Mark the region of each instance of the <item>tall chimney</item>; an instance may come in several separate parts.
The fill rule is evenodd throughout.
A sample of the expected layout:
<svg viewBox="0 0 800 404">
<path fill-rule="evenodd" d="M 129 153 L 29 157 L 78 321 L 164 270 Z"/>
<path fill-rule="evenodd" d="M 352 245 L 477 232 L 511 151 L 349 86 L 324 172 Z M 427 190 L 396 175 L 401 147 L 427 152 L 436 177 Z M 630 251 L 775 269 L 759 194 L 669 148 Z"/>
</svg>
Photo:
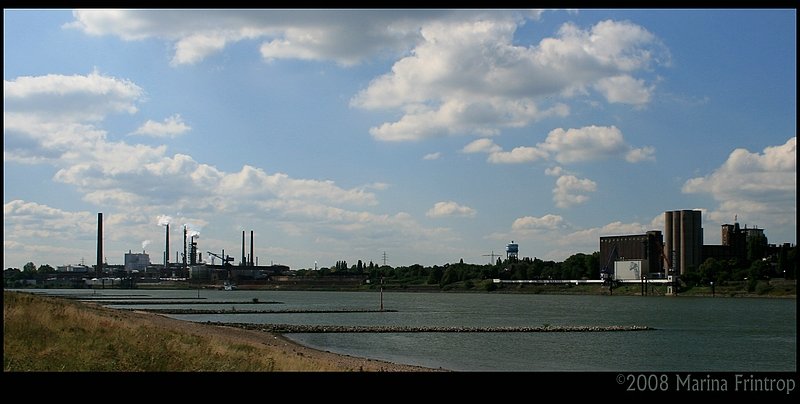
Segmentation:
<svg viewBox="0 0 800 404">
<path fill-rule="evenodd" d="M 183 269 L 185 270 L 187 266 L 187 229 L 186 225 L 184 225 L 183 230 L 183 246 L 184 244 L 183 253 L 183 261 L 182 259 L 183 265 Z"/>
<path fill-rule="evenodd" d="M 103 261 L 103 213 L 98 213 L 98 221 L 97 244 L 97 264 L 96 269 L 97 275 L 102 275 Z"/>
<path fill-rule="evenodd" d="M 251 230 L 250 237 L 250 265 L 252 266 L 254 265 L 254 261 L 253 242 L 253 234 L 254 234 L 253 230 Z"/>
<path fill-rule="evenodd" d="M 167 223 L 166 226 L 166 240 L 164 258 L 164 269 L 168 269 L 169 248 L 169 223 Z"/>
<path fill-rule="evenodd" d="M 242 265 L 246 265 L 247 264 L 245 256 L 245 232 L 243 229 L 242 236 L 242 256 L 241 263 Z"/>
</svg>

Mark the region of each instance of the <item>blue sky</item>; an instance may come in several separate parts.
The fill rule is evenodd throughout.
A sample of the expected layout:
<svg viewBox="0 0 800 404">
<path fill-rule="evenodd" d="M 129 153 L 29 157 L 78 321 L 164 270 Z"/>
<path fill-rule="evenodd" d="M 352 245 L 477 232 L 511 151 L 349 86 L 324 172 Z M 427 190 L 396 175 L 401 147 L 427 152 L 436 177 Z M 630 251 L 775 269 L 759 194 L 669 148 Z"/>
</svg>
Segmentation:
<svg viewBox="0 0 800 404">
<path fill-rule="evenodd" d="M 737 220 L 743 226 L 764 228 L 770 243 L 796 242 L 796 10 L 76 10 L 11 10 L 4 10 L 4 267 L 21 267 L 30 260 L 37 265 L 95 264 L 97 212 L 104 213 L 105 254 L 108 264 L 121 264 L 128 250 L 149 252 L 152 262 L 163 263 L 165 221 L 171 224 L 171 262 L 182 245 L 181 227 L 197 235 L 199 250 L 240 256 L 242 230 L 255 233 L 255 255 L 261 264 L 284 264 L 296 269 L 332 265 L 339 260 L 382 263 L 385 251 L 388 265 L 436 265 L 459 261 L 485 263 L 514 239 L 522 256 L 561 261 L 573 254 L 599 251 L 599 237 L 662 230 L 664 210 L 702 209 L 705 244 L 720 244 L 720 225 Z"/>
</svg>

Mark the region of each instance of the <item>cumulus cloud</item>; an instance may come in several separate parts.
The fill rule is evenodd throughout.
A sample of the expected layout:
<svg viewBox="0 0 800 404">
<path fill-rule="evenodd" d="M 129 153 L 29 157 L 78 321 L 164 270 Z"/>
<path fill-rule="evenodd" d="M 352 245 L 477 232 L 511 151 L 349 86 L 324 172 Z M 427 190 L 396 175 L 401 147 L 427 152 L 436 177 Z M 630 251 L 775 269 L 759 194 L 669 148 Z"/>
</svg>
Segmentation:
<svg viewBox="0 0 800 404">
<path fill-rule="evenodd" d="M 5 234 L 14 238 L 14 234 L 22 234 L 28 236 L 34 234 L 44 239 L 50 238 L 67 239 L 73 237 L 94 234 L 97 224 L 96 214 L 85 212 L 70 212 L 34 202 L 29 202 L 22 200 L 13 200 L 4 204 L 4 229 L 11 229 Z"/>
<path fill-rule="evenodd" d="M 594 125 L 580 128 L 573 128 L 566 130 L 559 128 L 552 130 L 548 135 L 545 141 L 536 146 L 553 155 L 555 160 L 562 164 L 585 161 L 598 160 L 621 156 L 625 157 L 629 162 L 636 162 L 650 159 L 655 150 L 651 147 L 640 149 L 636 149 L 626 143 L 621 131 L 614 126 L 597 126 Z"/>
<path fill-rule="evenodd" d="M 262 169 L 246 165 L 237 172 L 226 172 L 182 154 L 168 156 L 166 146 L 150 146 L 108 141 L 105 131 L 95 126 L 108 114 L 121 111 L 130 112 L 143 90 L 128 81 L 93 74 L 76 77 L 55 76 L 28 77 L 4 82 L 10 112 L 6 111 L 6 135 L 11 134 L 11 141 L 7 142 L 4 154 L 6 160 L 46 161 L 56 167 L 54 180 L 74 187 L 84 195 L 84 200 L 102 206 L 115 206 L 128 209 L 142 205 L 144 201 L 154 208 L 162 206 L 230 213 L 237 209 L 249 209 L 248 203 L 233 204 L 228 195 L 246 195 L 256 199 L 312 199 L 335 205 L 371 206 L 377 204 L 376 196 L 368 189 L 385 189 L 387 184 L 375 183 L 345 190 L 329 180 L 293 178 L 284 173 L 267 173 Z M 187 127 L 178 115 L 174 115 L 163 124 L 145 125 L 139 132 L 153 134 L 177 133 Z M 69 94 L 70 110 L 85 112 L 73 115 L 57 113 L 65 99 L 65 94 Z M 37 103 L 27 103 L 26 97 L 36 99 Z"/>
<path fill-rule="evenodd" d="M 548 156 L 547 152 L 533 147 L 519 146 L 521 147 L 516 147 L 509 152 L 498 151 L 489 154 L 488 161 L 492 163 L 497 163 L 512 164 L 530 162 L 536 161 L 542 159 L 546 159 Z"/>
<path fill-rule="evenodd" d="M 127 80 L 106 76 L 94 72 L 87 75 L 65 75 L 26 76 L 4 81 L 4 160 L 27 163 L 54 162 L 59 160 L 80 161 L 98 144 L 105 142 L 106 132 L 95 126 L 108 115 L 114 113 L 136 113 L 136 104 L 143 97 L 144 91 L 137 85 Z"/>
<path fill-rule="evenodd" d="M 491 139 L 486 138 L 482 138 L 471 142 L 462 148 L 462 153 L 490 153 L 497 152 L 502 150 L 502 148 L 494 143 Z"/>
<path fill-rule="evenodd" d="M 562 226 L 563 218 L 558 215 L 547 214 L 539 218 L 531 216 L 522 217 L 515 220 L 512 225 L 512 231 L 522 234 L 537 230 L 555 230 Z"/>
<path fill-rule="evenodd" d="M 474 217 L 477 213 L 475 209 L 465 206 L 464 206 L 452 201 L 446 201 L 444 202 L 437 202 L 431 209 L 426 212 L 426 216 L 433 218 L 437 218 L 455 216 L 470 217 Z"/>
<path fill-rule="evenodd" d="M 387 141 L 408 141 L 437 136 L 466 134 L 495 135 L 503 128 L 522 127 L 546 117 L 568 115 L 569 107 L 562 103 L 549 104 L 544 101 L 547 96 L 574 97 L 595 89 L 611 103 L 627 103 L 639 106 L 648 103 L 655 88 L 633 74 L 659 63 L 667 64 L 668 54 L 655 36 L 639 26 L 626 22 L 604 21 L 584 30 L 572 24 L 563 24 L 555 37 L 542 39 L 537 45 L 527 47 L 514 44 L 514 35 L 519 22 L 513 18 L 499 18 L 433 22 L 424 25 L 421 30 L 422 39 L 409 55 L 395 63 L 391 71 L 372 81 L 369 86 L 354 97 L 351 104 L 362 109 L 395 108 L 403 110 L 404 114 L 397 122 L 384 123 L 369 130 L 376 139 Z"/>
<path fill-rule="evenodd" d="M 548 167 L 545 171 L 545 175 L 552 176 L 560 176 L 565 173 L 564 169 L 563 168 L 559 166 L 554 166 L 556 167 Z"/>
<path fill-rule="evenodd" d="M 596 191 L 596 183 L 588 179 L 580 179 L 572 175 L 563 175 L 558 178 L 556 182 L 556 187 L 553 191 L 553 199 L 557 207 L 562 208 L 567 208 L 579 204 L 585 203 L 590 198 L 584 193 Z"/>
<path fill-rule="evenodd" d="M 649 72 L 655 64 L 669 65 L 669 53 L 656 37 L 645 29 L 630 22 L 606 20 L 585 28 L 569 23 L 564 24 L 550 37 L 520 39 L 539 42 L 529 46 L 519 45 L 515 34 L 519 26 L 540 17 L 542 11 L 490 10 L 75 10 L 74 20 L 64 26 L 91 35 L 114 35 L 126 40 L 157 38 L 172 42 L 175 50 L 171 63 L 177 65 L 197 63 L 233 43 L 245 40 L 262 41 L 259 50 L 265 60 L 288 58 L 321 61 L 331 60 L 345 66 L 360 63 L 370 56 L 402 57 L 393 64 L 391 71 L 375 79 L 351 100 L 351 106 L 368 109 L 381 108 L 400 109 L 403 114 L 396 122 L 385 122 L 370 129 L 371 136 L 383 141 L 413 141 L 435 136 L 472 134 L 481 136 L 496 135 L 504 128 L 523 127 L 544 118 L 569 115 L 569 105 L 545 100 L 553 96 L 567 98 L 588 94 L 593 89 L 609 102 L 643 106 L 651 100 L 655 86 L 635 74 Z M 518 156 L 497 159 L 520 160 Z"/>
<path fill-rule="evenodd" d="M 647 104 L 650 100 L 655 89 L 654 85 L 647 86 L 643 79 L 636 79 L 627 75 L 603 78 L 597 81 L 594 86 L 606 99 L 609 103 L 625 103 L 640 106 Z"/>
<path fill-rule="evenodd" d="M 441 156 L 441 152 L 433 152 L 435 153 L 430 153 L 423 156 L 423 160 L 436 160 L 440 158 Z"/>
<path fill-rule="evenodd" d="M 419 24 L 431 19 L 445 17 L 454 12 L 441 10 L 177 10 L 73 10 L 74 21 L 65 24 L 65 28 L 76 29 L 90 35 L 114 35 L 126 40 L 140 40 L 148 38 L 160 38 L 173 43 L 175 52 L 170 64 L 177 65 L 198 63 L 209 56 L 221 51 L 230 44 L 244 40 L 261 40 L 261 45 L 257 48 L 264 59 L 289 58 L 312 60 L 332 60 L 342 65 L 351 65 L 362 62 L 368 56 L 383 52 L 402 52 L 419 39 Z M 462 12 L 457 14 L 475 14 L 478 12 Z"/>
<path fill-rule="evenodd" d="M 137 111 L 136 102 L 142 99 L 144 92 L 141 88 L 128 80 L 105 76 L 95 71 L 87 75 L 65 75 L 51 74 L 43 76 L 22 76 L 12 80 L 4 80 L 4 116 L 29 117 L 43 112 L 47 112 L 47 121 L 52 122 L 100 121 L 108 114 L 122 112 L 133 113 Z"/>
<path fill-rule="evenodd" d="M 584 229 L 572 232 L 564 235 L 559 240 L 560 245 L 586 246 L 584 248 L 588 251 L 595 251 L 599 249 L 599 237 L 609 236 L 635 234 L 642 234 L 649 230 L 653 229 L 637 222 L 629 223 L 625 223 L 616 221 L 600 227 Z M 664 230 L 662 227 L 656 230 Z"/>
<path fill-rule="evenodd" d="M 165 119 L 163 123 L 156 122 L 148 119 L 142 126 L 132 133 L 134 135 L 142 135 L 154 137 L 176 137 L 183 134 L 192 128 L 185 123 L 184 122 L 179 114 L 175 114 Z"/>
<path fill-rule="evenodd" d="M 768 224 L 783 225 L 796 223 L 796 137 L 791 137 L 782 145 L 766 147 L 761 153 L 754 153 L 742 148 L 733 151 L 722 165 L 708 175 L 687 180 L 682 187 L 682 193 L 692 193 L 709 194 L 720 204 L 717 210 L 709 213 L 710 217 L 728 221 L 735 215 L 745 213 L 754 221 L 761 221 L 763 226 Z"/>
<path fill-rule="evenodd" d="M 496 164 L 517 164 L 552 159 L 562 164 L 614 158 L 622 158 L 631 163 L 636 163 L 642 161 L 654 160 L 655 149 L 649 146 L 642 148 L 635 148 L 626 143 L 620 130 L 614 126 L 606 127 L 595 125 L 581 128 L 573 128 L 566 130 L 558 128 L 551 131 L 544 142 L 538 143 L 535 147 L 527 146 L 516 147 L 509 152 L 504 151 L 501 147 L 488 138 L 477 139 L 462 148 L 463 153 L 485 153 L 489 154 L 487 161 Z"/>
</svg>

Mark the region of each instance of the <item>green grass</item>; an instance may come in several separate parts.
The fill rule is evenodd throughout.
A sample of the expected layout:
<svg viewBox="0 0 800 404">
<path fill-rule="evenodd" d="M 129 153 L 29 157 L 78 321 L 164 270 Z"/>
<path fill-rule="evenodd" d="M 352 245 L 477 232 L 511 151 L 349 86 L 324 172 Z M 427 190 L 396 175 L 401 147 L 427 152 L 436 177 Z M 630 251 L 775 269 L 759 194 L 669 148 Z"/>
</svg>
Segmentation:
<svg viewBox="0 0 800 404">
<path fill-rule="evenodd" d="M 182 372 L 195 371 L 264 371 L 297 370 L 303 371 L 342 370 L 336 363 L 321 362 L 255 344 L 247 344 L 211 335 L 197 335 L 158 326 L 140 318 L 134 318 L 125 312 L 63 299 L 15 292 L 4 292 L 4 371 L 99 371 L 103 372 L 176 371 Z"/>
</svg>

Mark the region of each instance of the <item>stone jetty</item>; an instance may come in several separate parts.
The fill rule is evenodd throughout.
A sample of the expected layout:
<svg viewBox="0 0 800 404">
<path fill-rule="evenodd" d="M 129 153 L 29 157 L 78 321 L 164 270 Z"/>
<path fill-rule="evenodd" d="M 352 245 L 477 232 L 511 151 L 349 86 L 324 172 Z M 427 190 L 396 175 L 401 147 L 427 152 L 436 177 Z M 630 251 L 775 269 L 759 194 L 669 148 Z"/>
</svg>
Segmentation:
<svg viewBox="0 0 800 404">
<path fill-rule="evenodd" d="M 646 331 L 655 330 L 655 328 L 635 325 L 631 326 L 554 326 L 550 325 L 537 327 L 445 327 L 419 326 L 354 326 L 320 325 L 266 324 L 232 323 L 218 322 L 205 322 L 211 325 L 226 326 L 275 333 L 421 333 L 425 332 L 434 333 L 470 333 L 489 332 L 498 333 L 523 332 L 527 333 L 542 332 L 608 332 L 631 331 Z"/>
<path fill-rule="evenodd" d="M 297 314 L 320 313 L 367 313 L 390 312 L 397 312 L 397 310 L 361 309 L 325 309 L 321 310 L 305 309 L 269 310 L 235 309 L 236 308 L 226 309 L 169 309 L 147 308 L 141 309 L 125 308 L 128 310 L 135 310 L 144 311 L 161 314 L 247 314 Z"/>
</svg>

